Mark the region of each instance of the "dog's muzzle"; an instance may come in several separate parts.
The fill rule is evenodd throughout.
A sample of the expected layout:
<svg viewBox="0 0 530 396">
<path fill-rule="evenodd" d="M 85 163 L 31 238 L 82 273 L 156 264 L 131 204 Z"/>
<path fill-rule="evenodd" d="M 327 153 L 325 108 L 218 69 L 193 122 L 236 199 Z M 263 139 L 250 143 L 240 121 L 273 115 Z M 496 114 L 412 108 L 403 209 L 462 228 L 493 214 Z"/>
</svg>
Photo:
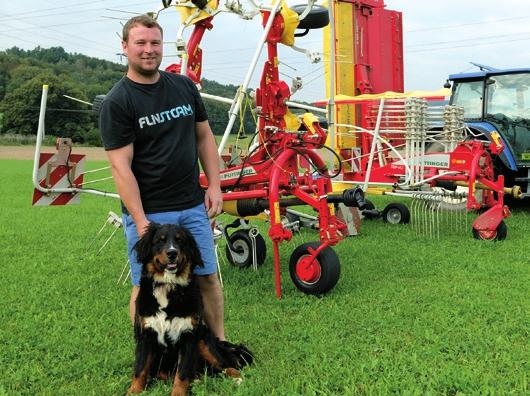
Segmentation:
<svg viewBox="0 0 530 396">
<path fill-rule="evenodd" d="M 178 256 L 178 251 L 174 248 L 169 248 L 166 253 L 168 260 L 168 262 L 165 269 L 167 272 L 174 272 L 176 271 L 178 266 L 176 261 Z"/>
</svg>

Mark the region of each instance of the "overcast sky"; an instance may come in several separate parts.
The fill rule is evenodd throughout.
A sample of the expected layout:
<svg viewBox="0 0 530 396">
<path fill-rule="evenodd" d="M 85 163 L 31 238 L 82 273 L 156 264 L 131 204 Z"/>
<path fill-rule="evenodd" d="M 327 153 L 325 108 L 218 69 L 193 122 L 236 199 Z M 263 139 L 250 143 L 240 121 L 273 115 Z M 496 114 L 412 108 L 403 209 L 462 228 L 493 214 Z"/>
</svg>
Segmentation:
<svg viewBox="0 0 530 396">
<path fill-rule="evenodd" d="M 526 0 L 485 0 L 479 1 L 445 0 L 385 0 L 388 9 L 402 11 L 405 49 L 405 90 L 441 88 L 448 74 L 473 70 L 470 61 L 498 67 L 530 67 L 530 2 Z M 118 56 L 121 50 L 117 33 L 121 31 L 121 24 L 133 14 L 156 10 L 162 1 L 108 0 L 79 1 L 49 0 L 28 0 L 22 1 L 0 0 L 0 50 L 16 46 L 23 48 L 62 46 L 67 50 L 117 62 L 126 62 Z M 242 82 L 262 29 L 258 16 L 250 21 L 241 20 L 235 15 L 222 14 L 214 19 L 214 29 L 206 34 L 203 40 L 204 59 L 203 76 L 216 81 L 238 85 Z M 311 65 L 304 55 L 287 48 L 280 52 L 282 77 L 289 83 L 292 77 L 301 76 L 306 86 L 293 99 L 316 100 L 324 97 L 323 64 Z M 174 40 L 180 19 L 176 11 L 172 9 L 164 12 L 159 20 L 165 29 L 164 66 L 176 62 Z M 322 37 L 320 31 L 312 31 L 309 35 L 297 41 L 297 45 L 316 50 L 322 49 Z M 256 72 L 255 87 L 261 73 L 261 65 Z M 304 1 L 288 1 L 289 4 L 300 4 Z"/>
</svg>

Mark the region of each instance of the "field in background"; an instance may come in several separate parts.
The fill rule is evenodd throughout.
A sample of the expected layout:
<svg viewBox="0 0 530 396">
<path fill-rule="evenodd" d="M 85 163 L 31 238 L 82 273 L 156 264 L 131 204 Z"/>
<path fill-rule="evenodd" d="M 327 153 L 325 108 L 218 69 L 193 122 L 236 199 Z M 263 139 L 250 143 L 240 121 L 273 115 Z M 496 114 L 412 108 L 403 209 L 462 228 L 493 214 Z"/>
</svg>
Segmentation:
<svg viewBox="0 0 530 396">
<path fill-rule="evenodd" d="M 465 234 L 447 234 L 439 241 L 416 236 L 409 226 L 390 226 L 378 221 L 363 221 L 360 235 L 343 242 L 335 248 L 341 260 L 341 277 L 336 287 L 323 298 L 303 295 L 291 283 L 287 264 L 291 253 L 300 243 L 318 239 L 314 231 L 304 230 L 289 243 L 281 244 L 283 300 L 278 301 L 274 294 L 272 254 L 268 240 L 267 260 L 258 271 L 234 269 L 221 260 L 224 283 L 227 335 L 232 341 L 245 343 L 256 353 L 256 364 L 243 372 L 245 380 L 239 387 L 226 378 L 203 378 L 193 386 L 193 395 L 283 395 L 486 394 L 528 394 L 530 309 L 529 270 L 530 222 L 528 209 L 520 208 L 507 220 L 508 239 L 498 243 L 473 241 L 469 227 Z M 127 313 L 129 286 L 115 283 L 126 261 L 121 231 L 99 256 L 85 250 L 112 210 L 119 213 L 118 201 L 85 195 L 78 206 L 31 208 L 31 161 L 0 160 L 0 180 L 2 184 L 0 223 L 0 248 L 2 260 L 0 283 L 0 367 L 0 395 L 109 395 L 124 394 L 130 382 L 134 352 L 133 336 Z M 156 383 L 147 394 L 169 395 L 170 384 Z M 370 197 L 380 207 L 389 201 L 383 197 Z M 103 167 L 104 162 L 89 162 L 89 167 Z M 224 258 L 224 241 L 219 250 Z M 265 224 L 260 228 L 266 236 Z"/>
</svg>

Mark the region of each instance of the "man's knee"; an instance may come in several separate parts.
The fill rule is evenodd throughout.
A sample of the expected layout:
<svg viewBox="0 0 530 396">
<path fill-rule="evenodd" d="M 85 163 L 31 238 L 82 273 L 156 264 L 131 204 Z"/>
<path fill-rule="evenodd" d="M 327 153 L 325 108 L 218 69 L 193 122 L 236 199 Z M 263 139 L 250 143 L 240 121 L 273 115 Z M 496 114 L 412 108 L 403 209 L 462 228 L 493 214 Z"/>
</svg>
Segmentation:
<svg viewBox="0 0 530 396">
<path fill-rule="evenodd" d="M 220 285 L 219 280 L 217 276 L 217 273 L 213 273 L 215 274 L 197 276 L 201 289 L 205 289 L 220 288 Z"/>
</svg>

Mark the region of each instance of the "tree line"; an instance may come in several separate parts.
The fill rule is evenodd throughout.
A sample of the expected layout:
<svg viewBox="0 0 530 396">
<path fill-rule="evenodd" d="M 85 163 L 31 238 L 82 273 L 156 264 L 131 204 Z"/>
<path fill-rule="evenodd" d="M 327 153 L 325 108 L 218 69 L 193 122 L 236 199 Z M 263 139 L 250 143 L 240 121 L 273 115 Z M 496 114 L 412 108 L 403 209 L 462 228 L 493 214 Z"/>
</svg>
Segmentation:
<svg viewBox="0 0 530 396">
<path fill-rule="evenodd" d="M 77 143 L 100 146 L 101 140 L 97 125 L 97 115 L 89 105 L 64 97 L 65 95 L 91 103 L 96 96 L 107 93 L 117 81 L 125 75 L 126 66 L 116 63 L 76 53 L 68 53 L 61 47 L 44 48 L 38 47 L 32 50 L 25 50 L 15 47 L 0 52 L 0 134 L 36 135 L 38 122 L 43 84 L 48 84 L 48 93 L 45 128 L 47 136 L 70 137 Z M 229 106 L 212 100 L 204 100 L 214 134 L 222 135 L 227 124 Z M 203 78 L 201 91 L 215 95 L 233 98 L 239 87 L 232 85 L 225 85 Z M 246 107 L 242 128 L 238 119 L 232 131 L 244 131 L 248 134 L 254 131 L 255 126 L 249 107 Z"/>
</svg>

